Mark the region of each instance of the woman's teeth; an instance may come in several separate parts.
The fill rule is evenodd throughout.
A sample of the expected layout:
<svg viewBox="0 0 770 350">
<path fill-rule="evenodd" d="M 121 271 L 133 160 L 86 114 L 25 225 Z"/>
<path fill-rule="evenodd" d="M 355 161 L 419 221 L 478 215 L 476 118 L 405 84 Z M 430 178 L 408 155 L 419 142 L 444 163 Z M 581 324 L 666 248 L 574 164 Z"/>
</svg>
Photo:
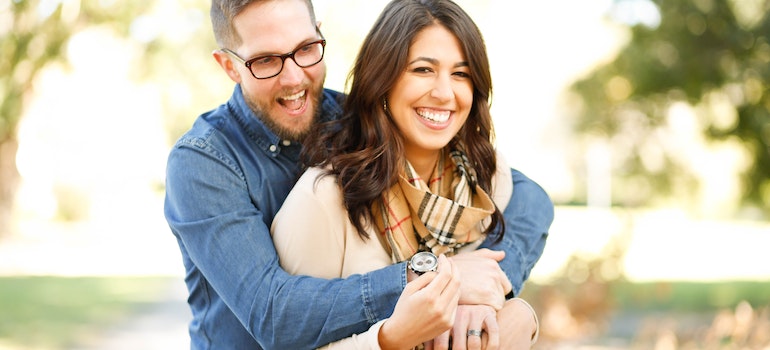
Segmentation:
<svg viewBox="0 0 770 350">
<path fill-rule="evenodd" d="M 447 121 L 451 115 L 451 111 L 440 111 L 424 109 L 418 109 L 416 113 L 423 118 L 436 123 L 441 123 Z"/>
</svg>

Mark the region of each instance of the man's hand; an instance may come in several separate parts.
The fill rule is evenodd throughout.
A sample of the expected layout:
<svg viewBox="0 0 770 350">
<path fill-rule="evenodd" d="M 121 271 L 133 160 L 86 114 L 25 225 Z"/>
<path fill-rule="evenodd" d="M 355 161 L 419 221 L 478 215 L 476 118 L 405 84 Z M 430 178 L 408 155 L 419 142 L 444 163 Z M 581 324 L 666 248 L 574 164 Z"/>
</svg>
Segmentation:
<svg viewBox="0 0 770 350">
<path fill-rule="evenodd" d="M 538 327 L 536 319 L 536 315 L 533 314 L 533 310 L 520 300 L 515 298 L 507 301 L 504 306 L 497 314 L 497 318 L 498 324 L 503 325 L 500 334 L 500 349 L 522 350 L 531 348 Z"/>
<path fill-rule="evenodd" d="M 488 305 L 497 310 L 501 309 L 505 301 L 505 295 L 509 293 L 512 289 L 512 285 L 505 274 L 499 266 L 498 262 L 502 260 L 505 256 L 505 251 L 494 251 L 487 249 L 480 249 L 471 252 L 458 254 L 450 258 L 454 266 L 458 268 L 463 277 L 462 284 L 460 289 L 461 293 L 459 304 L 464 305 Z"/>
</svg>

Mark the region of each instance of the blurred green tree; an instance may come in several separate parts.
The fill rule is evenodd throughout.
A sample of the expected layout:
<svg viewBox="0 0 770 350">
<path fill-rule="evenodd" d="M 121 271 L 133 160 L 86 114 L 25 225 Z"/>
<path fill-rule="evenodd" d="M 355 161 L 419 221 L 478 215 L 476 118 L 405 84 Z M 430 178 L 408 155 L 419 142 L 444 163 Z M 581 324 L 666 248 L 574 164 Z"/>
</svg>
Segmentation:
<svg viewBox="0 0 770 350">
<path fill-rule="evenodd" d="M 629 9 L 629 5 L 641 4 L 654 9 L 645 21 L 640 10 L 633 14 L 641 21 L 621 24 L 629 27 L 628 41 L 613 61 L 603 65 L 572 85 L 572 90 L 580 99 L 580 107 L 574 120 L 575 129 L 586 144 L 595 139 L 607 143 L 613 152 L 613 202 L 622 205 L 647 205 L 661 198 L 687 198 L 699 200 L 695 194 L 699 186 L 696 175 L 684 163 L 680 141 L 671 141 L 672 110 L 683 109 L 692 115 L 699 134 L 710 144 L 730 144 L 739 148 L 748 159 L 742 173 L 742 205 L 770 211 L 770 57 L 770 0 L 615 0 L 613 9 Z"/>
<path fill-rule="evenodd" d="M 89 0 L 9 0 L 0 4 L 0 51 L 6 59 L 0 60 L 0 159 L 0 237 L 8 231 L 20 177 L 16 165 L 16 156 L 18 148 L 18 125 L 35 93 L 36 78 L 46 67 L 56 63 L 66 65 L 66 50 L 69 39 L 89 27 L 102 26 L 109 28 L 116 37 L 131 41 L 143 48 L 140 60 L 133 68 L 139 80 L 150 80 L 161 86 L 166 112 L 166 122 L 172 131 L 170 137 L 177 137 L 183 125 L 187 125 L 196 112 L 203 110 L 202 104 L 210 108 L 212 99 L 219 99 L 221 86 L 207 81 L 211 67 L 202 66 L 215 43 L 206 16 L 209 4 L 207 0 L 187 0 L 179 2 L 145 2 Z M 166 98 L 172 94 L 188 96 L 183 100 Z M 163 89 L 174 81 L 178 89 Z M 173 27 L 173 34 L 165 33 L 169 27 Z M 229 88 L 223 94 L 230 93 Z"/>
<path fill-rule="evenodd" d="M 0 60 L 0 82 L 0 142 L 0 234 L 5 233 L 8 226 L 19 178 L 15 160 L 18 147 L 17 129 L 34 89 L 35 79 L 44 67 L 55 62 L 60 62 L 65 58 L 63 53 L 69 37 L 85 26 L 100 23 L 110 22 L 118 32 L 127 33 L 131 19 L 147 5 L 140 2 L 123 3 L 119 2 L 74 1 L 58 2 L 12 0 L 0 5 L 0 50 L 6 59 Z"/>
</svg>

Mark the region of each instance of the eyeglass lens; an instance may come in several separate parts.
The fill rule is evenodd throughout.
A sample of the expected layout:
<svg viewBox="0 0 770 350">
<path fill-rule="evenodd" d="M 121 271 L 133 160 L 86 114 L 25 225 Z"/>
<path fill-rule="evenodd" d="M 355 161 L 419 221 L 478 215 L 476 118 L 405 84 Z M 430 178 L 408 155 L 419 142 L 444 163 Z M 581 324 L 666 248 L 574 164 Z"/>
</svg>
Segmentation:
<svg viewBox="0 0 770 350">
<path fill-rule="evenodd" d="M 302 46 L 293 52 L 282 55 L 270 55 L 257 57 L 245 63 L 250 69 L 252 73 L 255 77 L 260 79 L 272 77 L 278 75 L 282 70 L 286 58 L 292 58 L 297 65 L 304 68 L 317 64 L 322 60 L 324 51 L 323 41 L 318 41 Z"/>
</svg>

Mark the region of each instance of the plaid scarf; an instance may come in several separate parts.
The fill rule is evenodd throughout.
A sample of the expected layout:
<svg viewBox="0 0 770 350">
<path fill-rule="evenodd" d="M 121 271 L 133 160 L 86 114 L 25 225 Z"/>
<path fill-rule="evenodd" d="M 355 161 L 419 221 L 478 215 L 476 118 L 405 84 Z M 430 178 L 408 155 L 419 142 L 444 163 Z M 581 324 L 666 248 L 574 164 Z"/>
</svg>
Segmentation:
<svg viewBox="0 0 770 350">
<path fill-rule="evenodd" d="M 383 194 L 383 200 L 375 202 L 372 208 L 381 243 L 391 256 L 394 262 L 404 261 L 418 251 L 430 249 L 435 255 L 444 254 L 451 255 L 462 246 L 482 238 L 484 229 L 488 226 L 490 215 L 495 211 L 495 206 L 488 194 L 477 185 L 475 172 L 462 149 L 458 147 L 445 156 L 443 150 L 431 179 L 427 183 L 417 175 L 410 163 L 406 163 L 404 174 L 400 176 L 398 182 Z"/>
</svg>

